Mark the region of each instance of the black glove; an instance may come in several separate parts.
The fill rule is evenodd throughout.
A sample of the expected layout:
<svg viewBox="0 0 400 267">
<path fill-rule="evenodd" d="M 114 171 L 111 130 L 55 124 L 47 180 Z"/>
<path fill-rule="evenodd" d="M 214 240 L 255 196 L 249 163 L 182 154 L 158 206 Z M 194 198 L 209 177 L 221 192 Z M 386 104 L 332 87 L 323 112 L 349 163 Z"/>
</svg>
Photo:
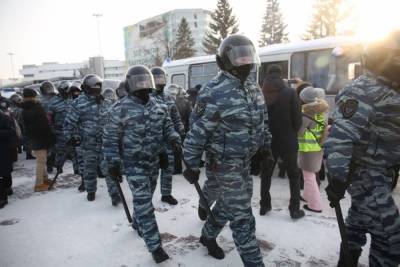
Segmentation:
<svg viewBox="0 0 400 267">
<path fill-rule="evenodd" d="M 343 200 L 347 187 L 348 189 L 348 183 L 343 182 L 339 180 L 329 178 L 329 174 L 328 176 L 329 184 L 326 188 L 325 190 L 327 194 L 330 205 L 332 208 L 336 206 L 340 201 L 342 198 Z"/>
<path fill-rule="evenodd" d="M 187 168 L 186 168 L 184 172 L 183 173 L 184 178 L 190 183 L 192 184 L 198 181 L 199 180 L 200 170 L 195 170 Z"/>
<path fill-rule="evenodd" d="M 182 149 L 181 144 L 180 144 L 176 142 L 175 142 L 171 144 L 174 154 L 174 155 L 178 155 L 182 154 Z"/>
<path fill-rule="evenodd" d="M 122 182 L 121 165 L 118 163 L 114 163 L 108 170 L 109 173 L 112 178 L 113 179 L 118 182 L 120 183 Z"/>
<path fill-rule="evenodd" d="M 68 145 L 75 147 L 79 146 L 81 144 L 81 140 L 80 137 L 76 136 L 71 137 L 67 142 L 67 146 Z"/>
<path fill-rule="evenodd" d="M 168 160 L 168 156 L 166 152 L 163 152 L 159 154 L 159 163 L 160 169 L 163 169 L 164 170 L 168 168 L 169 164 Z"/>
</svg>

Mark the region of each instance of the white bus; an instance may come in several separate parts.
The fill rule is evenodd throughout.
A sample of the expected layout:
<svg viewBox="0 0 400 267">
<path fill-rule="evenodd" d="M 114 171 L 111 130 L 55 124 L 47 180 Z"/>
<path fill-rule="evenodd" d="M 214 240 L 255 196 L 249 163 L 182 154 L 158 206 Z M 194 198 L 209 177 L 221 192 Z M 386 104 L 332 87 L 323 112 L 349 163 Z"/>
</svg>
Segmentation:
<svg viewBox="0 0 400 267">
<path fill-rule="evenodd" d="M 269 67 L 274 64 L 279 65 L 283 71 L 283 78 L 289 79 L 292 77 L 298 77 L 305 81 L 311 82 L 316 87 L 320 87 L 325 89 L 327 94 L 333 96 L 350 80 L 359 75 L 359 67 L 361 46 L 359 42 L 352 38 L 346 37 L 328 37 L 328 38 L 290 43 L 270 45 L 259 49 L 259 53 L 261 65 L 255 73 L 253 73 L 259 84 L 261 85 Z M 168 74 L 168 84 L 177 84 L 181 86 L 186 90 L 192 88 L 198 84 L 204 85 L 217 74 L 218 70 L 214 55 L 210 56 L 195 57 L 167 62 L 163 66 L 166 70 Z M 333 101 L 332 97 L 329 97 L 329 102 Z"/>
</svg>

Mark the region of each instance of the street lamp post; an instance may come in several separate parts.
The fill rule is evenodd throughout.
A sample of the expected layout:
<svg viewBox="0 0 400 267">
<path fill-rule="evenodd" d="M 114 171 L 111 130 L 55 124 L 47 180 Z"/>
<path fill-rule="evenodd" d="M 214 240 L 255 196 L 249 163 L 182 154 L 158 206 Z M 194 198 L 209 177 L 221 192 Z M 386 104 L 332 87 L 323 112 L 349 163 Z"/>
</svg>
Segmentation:
<svg viewBox="0 0 400 267">
<path fill-rule="evenodd" d="M 15 79 L 14 73 L 13 60 L 14 53 L 10 52 L 8 54 L 10 57 L 10 63 L 12 75 L 12 79 Z"/>
<path fill-rule="evenodd" d="M 103 54 L 102 53 L 101 41 L 100 28 L 100 18 L 104 15 L 99 13 L 95 13 L 92 15 L 96 18 L 97 26 L 98 43 L 99 47 L 99 55 Z"/>
</svg>

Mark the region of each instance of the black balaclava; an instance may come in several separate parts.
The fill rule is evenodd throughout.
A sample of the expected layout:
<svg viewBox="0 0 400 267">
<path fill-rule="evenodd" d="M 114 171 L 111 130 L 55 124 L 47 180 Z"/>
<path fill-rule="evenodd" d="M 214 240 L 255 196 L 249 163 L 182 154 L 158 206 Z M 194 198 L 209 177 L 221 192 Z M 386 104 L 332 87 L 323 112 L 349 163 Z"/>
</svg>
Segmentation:
<svg viewBox="0 0 400 267">
<path fill-rule="evenodd" d="M 146 105 L 148 102 L 150 98 L 150 94 L 149 96 L 151 90 L 149 89 L 142 89 L 137 91 L 132 93 L 132 94 L 138 98 L 142 101 L 143 105 Z"/>
<path fill-rule="evenodd" d="M 250 74 L 251 70 L 253 67 L 253 65 L 251 64 L 246 64 L 248 65 L 244 65 L 232 68 L 229 72 L 231 74 L 236 77 L 243 83 L 246 81 Z"/>
</svg>

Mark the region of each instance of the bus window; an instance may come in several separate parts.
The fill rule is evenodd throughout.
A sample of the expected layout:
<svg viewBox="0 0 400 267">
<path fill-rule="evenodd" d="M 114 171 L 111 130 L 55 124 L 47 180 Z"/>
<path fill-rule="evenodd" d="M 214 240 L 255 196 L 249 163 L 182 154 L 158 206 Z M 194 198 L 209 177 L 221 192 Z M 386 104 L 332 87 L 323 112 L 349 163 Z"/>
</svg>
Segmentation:
<svg viewBox="0 0 400 267">
<path fill-rule="evenodd" d="M 313 86 L 325 89 L 328 83 L 328 78 L 331 54 L 331 49 L 327 50 L 310 51 L 307 55 L 307 62 L 306 77 L 306 81 L 312 82 Z"/>
<path fill-rule="evenodd" d="M 297 52 L 299 53 L 294 53 L 291 57 L 291 66 L 290 77 L 288 78 L 292 78 L 297 77 L 303 80 L 305 80 L 305 70 L 306 58 L 306 54 L 303 52 Z"/>
<path fill-rule="evenodd" d="M 341 55 L 337 56 L 333 56 L 333 60 L 335 64 L 334 72 L 335 76 L 335 81 L 332 87 L 326 92 L 331 94 L 335 94 L 347 84 L 350 80 L 358 77 L 362 72 L 360 69 L 361 54 L 361 46 L 355 45 L 356 46 L 343 47 L 342 49 L 343 51 Z M 351 69 L 352 71 L 351 75 L 348 74 Z"/>
<path fill-rule="evenodd" d="M 187 89 L 185 83 L 185 75 L 183 74 L 173 74 L 171 78 L 171 82 L 172 84 L 176 84 L 180 86 L 186 90 Z"/>
<path fill-rule="evenodd" d="M 288 61 L 276 61 L 272 62 L 263 62 L 259 68 L 259 82 L 261 86 L 262 84 L 264 79 L 271 65 L 277 65 L 281 67 L 282 71 L 282 77 L 283 79 L 287 79 L 288 77 Z"/>
<path fill-rule="evenodd" d="M 198 84 L 203 85 L 210 81 L 212 79 L 217 75 L 218 71 L 217 65 L 214 61 L 210 63 L 204 63 L 193 65 L 190 66 L 189 71 L 189 84 L 190 88 L 192 88 Z"/>
</svg>

